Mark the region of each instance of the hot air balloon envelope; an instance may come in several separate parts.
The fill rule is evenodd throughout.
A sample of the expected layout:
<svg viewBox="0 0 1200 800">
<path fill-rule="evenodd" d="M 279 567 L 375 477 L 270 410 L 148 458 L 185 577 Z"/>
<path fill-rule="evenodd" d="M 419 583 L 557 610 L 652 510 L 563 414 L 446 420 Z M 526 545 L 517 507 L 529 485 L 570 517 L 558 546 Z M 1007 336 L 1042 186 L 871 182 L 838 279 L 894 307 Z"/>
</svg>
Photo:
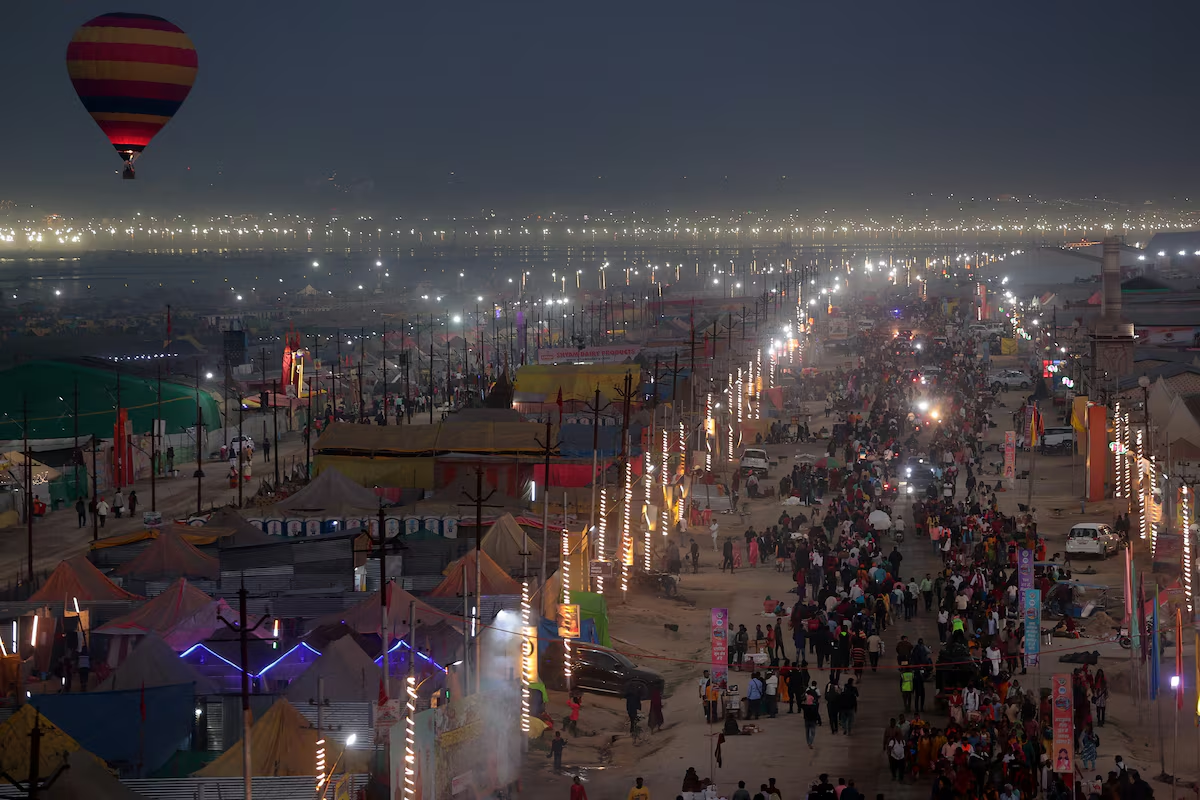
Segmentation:
<svg viewBox="0 0 1200 800">
<path fill-rule="evenodd" d="M 169 21 L 152 15 L 128 13 L 108 13 L 92 19 L 77 30 L 67 49 L 67 65 L 70 78 L 83 104 L 125 162 L 123 178 L 134 179 L 133 163 L 153 137 L 161 130 L 177 111 L 193 86 L 198 64 L 195 48 L 185 33 Z"/>
</svg>

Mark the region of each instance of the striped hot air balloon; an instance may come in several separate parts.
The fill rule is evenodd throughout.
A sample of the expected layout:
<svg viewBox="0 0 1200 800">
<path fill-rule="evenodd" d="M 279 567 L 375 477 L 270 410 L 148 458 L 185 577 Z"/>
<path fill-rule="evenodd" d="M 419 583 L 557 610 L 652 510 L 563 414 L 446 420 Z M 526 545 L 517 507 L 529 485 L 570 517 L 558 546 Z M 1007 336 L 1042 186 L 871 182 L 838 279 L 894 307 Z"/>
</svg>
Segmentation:
<svg viewBox="0 0 1200 800">
<path fill-rule="evenodd" d="M 131 13 L 108 13 L 90 20 L 77 30 L 67 49 L 67 65 L 70 78 L 84 106 L 119 153 L 125 164 L 123 178 L 134 179 L 134 162 L 146 146 L 174 115 L 192 88 L 198 67 L 196 50 L 186 34 L 171 22 L 156 16 Z"/>
</svg>

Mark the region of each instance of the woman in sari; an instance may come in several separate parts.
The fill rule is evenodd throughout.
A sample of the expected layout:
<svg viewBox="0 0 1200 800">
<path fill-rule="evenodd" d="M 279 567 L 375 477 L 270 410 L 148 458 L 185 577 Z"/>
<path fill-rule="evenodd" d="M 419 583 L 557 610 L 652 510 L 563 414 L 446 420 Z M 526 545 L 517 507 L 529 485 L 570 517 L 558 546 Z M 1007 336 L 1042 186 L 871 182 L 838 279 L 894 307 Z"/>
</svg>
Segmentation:
<svg viewBox="0 0 1200 800">
<path fill-rule="evenodd" d="M 651 693 L 648 721 L 648 726 L 651 733 L 656 733 L 662 729 L 664 722 L 662 695 L 661 689 L 656 689 Z"/>
</svg>

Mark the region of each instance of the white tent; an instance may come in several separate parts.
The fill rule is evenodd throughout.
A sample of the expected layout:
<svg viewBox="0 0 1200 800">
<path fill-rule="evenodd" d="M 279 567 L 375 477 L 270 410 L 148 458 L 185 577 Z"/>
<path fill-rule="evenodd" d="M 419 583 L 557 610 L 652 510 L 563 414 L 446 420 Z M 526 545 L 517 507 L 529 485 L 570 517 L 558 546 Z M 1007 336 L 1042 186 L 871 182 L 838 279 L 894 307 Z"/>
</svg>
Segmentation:
<svg viewBox="0 0 1200 800">
<path fill-rule="evenodd" d="M 323 698 L 330 702 L 375 702 L 378 697 L 382 669 L 361 648 L 351 636 L 344 636 L 331 642 L 303 673 L 290 684 L 284 696 L 294 705 L 301 707 L 319 697 L 318 679 L 324 679 Z"/>
<path fill-rule="evenodd" d="M 530 565 L 540 563 L 543 549 L 521 528 L 511 513 L 505 513 L 494 522 L 480 542 L 480 548 L 503 569 L 511 574 L 523 570 L 523 553 L 527 552 Z"/>
<path fill-rule="evenodd" d="M 97 691 L 132 690 L 142 688 L 151 688 L 190 683 L 194 685 L 196 695 L 214 695 L 219 693 L 219 687 L 208 678 L 200 674 L 189 664 L 180 659 L 177 653 L 158 636 L 152 633 L 143 637 L 124 662 L 97 687 Z"/>
</svg>

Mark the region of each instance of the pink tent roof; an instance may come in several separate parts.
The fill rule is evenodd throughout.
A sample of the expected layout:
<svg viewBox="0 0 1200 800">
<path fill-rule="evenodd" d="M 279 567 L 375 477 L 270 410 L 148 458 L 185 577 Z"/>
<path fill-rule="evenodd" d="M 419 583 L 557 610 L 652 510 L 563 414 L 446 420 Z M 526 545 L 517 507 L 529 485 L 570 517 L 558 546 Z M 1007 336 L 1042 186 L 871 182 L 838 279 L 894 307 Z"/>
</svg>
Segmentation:
<svg viewBox="0 0 1200 800">
<path fill-rule="evenodd" d="M 114 583 L 91 563 L 85 556 L 81 555 L 63 561 L 58 565 L 45 584 L 28 599 L 39 602 L 63 602 L 70 603 L 76 599 L 82 602 L 105 602 L 139 600 L 144 598 L 126 591 Z"/>
<path fill-rule="evenodd" d="M 398 586 L 393 582 L 389 582 L 388 619 L 388 632 L 391 640 L 405 639 L 409 636 L 408 615 L 411 601 L 415 601 L 419 628 L 434 628 L 441 624 L 448 625 L 461 632 L 461 621 L 426 604 Z M 351 630 L 361 634 L 381 635 L 382 626 L 380 599 L 381 593 L 377 591 L 355 605 L 342 611 L 328 614 L 316 620 L 312 625 L 313 629 L 344 622 Z"/>
<path fill-rule="evenodd" d="M 177 625 L 214 604 L 213 599 L 203 592 L 190 585 L 186 579 L 180 578 L 164 592 L 128 614 L 111 621 L 96 630 L 97 633 L 117 635 L 138 635 L 154 632 L 166 638 L 165 634 L 174 629 Z"/>
<path fill-rule="evenodd" d="M 220 574 L 219 559 L 203 553 L 180 535 L 173 533 L 163 533 L 131 561 L 117 568 L 114 574 L 145 580 L 156 580 L 180 578 L 217 580 Z"/>
</svg>

